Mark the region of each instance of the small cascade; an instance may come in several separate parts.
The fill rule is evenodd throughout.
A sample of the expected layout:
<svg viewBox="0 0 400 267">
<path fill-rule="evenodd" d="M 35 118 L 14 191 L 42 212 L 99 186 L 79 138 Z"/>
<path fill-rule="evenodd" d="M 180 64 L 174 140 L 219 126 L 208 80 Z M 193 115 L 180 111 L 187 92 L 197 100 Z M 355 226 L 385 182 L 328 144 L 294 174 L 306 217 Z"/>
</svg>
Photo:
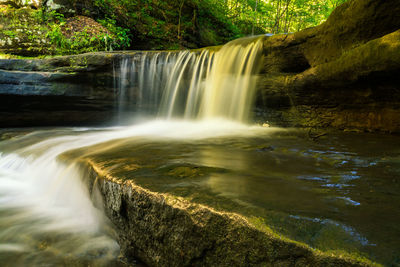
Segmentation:
<svg viewBox="0 0 400 267">
<path fill-rule="evenodd" d="M 85 184 L 82 179 L 83 172 L 76 163 L 65 164 L 56 158 L 64 152 L 90 143 L 97 142 L 98 136 L 87 139 L 80 139 L 77 132 L 72 131 L 72 135 L 49 138 L 45 135 L 42 137 L 40 132 L 15 140 L 3 141 L 0 146 L 0 202 L 0 256 L 0 261 L 6 266 L 62 266 L 69 265 L 73 262 L 80 263 L 75 266 L 84 266 L 88 263 L 98 264 L 98 266 L 105 266 L 114 262 L 119 252 L 119 248 L 110 231 L 102 211 L 96 208 Z M 57 135 L 57 131 L 53 131 L 53 135 Z"/>
<path fill-rule="evenodd" d="M 176 64 L 173 60 L 175 59 L 168 54 L 162 53 L 148 53 L 144 52 L 123 58 L 121 61 L 119 73 L 116 80 L 117 94 L 119 112 L 122 112 L 134 109 L 144 112 L 154 112 L 160 104 L 162 85 L 166 83 L 169 76 L 171 67 L 168 66 Z"/>
<path fill-rule="evenodd" d="M 248 119 L 256 86 L 259 67 L 262 62 L 262 55 L 263 37 L 253 37 L 235 40 L 223 46 L 220 50 L 206 49 L 191 51 L 169 52 L 145 52 L 126 57 L 121 60 L 118 82 L 118 95 L 120 112 L 132 110 L 153 114 L 158 113 L 158 117 L 165 118 L 182 117 L 186 119 L 199 119 L 222 118 L 243 122 Z"/>
</svg>

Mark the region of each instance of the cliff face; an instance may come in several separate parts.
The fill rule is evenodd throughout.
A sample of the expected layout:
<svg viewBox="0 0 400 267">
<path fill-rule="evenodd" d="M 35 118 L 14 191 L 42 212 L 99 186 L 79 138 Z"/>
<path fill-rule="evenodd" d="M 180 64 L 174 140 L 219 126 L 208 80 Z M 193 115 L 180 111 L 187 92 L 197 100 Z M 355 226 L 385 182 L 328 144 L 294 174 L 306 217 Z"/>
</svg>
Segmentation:
<svg viewBox="0 0 400 267">
<path fill-rule="evenodd" d="M 77 56 L 69 56 L 38 60 L 24 60 L 14 59 L 0 60 L 0 123 L 1 127 L 24 126 L 69 125 L 87 125 L 105 123 L 111 120 L 114 114 L 115 95 L 113 85 L 113 59 L 116 55 L 98 53 L 96 54 L 85 54 Z"/>
<path fill-rule="evenodd" d="M 353 1 L 345 3 L 333 12 L 327 22 L 318 27 L 290 35 L 273 36 L 265 41 L 265 64 L 258 104 L 264 114 L 264 118 L 280 125 L 314 127 L 333 127 L 342 129 L 357 130 L 398 132 L 400 128 L 399 94 L 400 52 L 400 4 L 396 1 Z"/>
</svg>

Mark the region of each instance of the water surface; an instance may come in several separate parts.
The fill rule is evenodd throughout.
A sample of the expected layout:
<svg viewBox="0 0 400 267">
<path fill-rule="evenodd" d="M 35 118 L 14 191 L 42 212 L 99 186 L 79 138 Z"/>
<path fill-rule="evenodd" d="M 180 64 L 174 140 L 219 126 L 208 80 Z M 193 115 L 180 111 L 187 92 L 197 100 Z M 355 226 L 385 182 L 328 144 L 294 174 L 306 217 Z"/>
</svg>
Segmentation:
<svg viewBox="0 0 400 267">
<path fill-rule="evenodd" d="M 182 121 L 168 122 L 156 121 L 130 128 L 131 134 L 135 132 L 134 136 L 120 138 L 73 152 L 69 155 L 92 159 L 115 176 L 125 179 L 131 179 L 141 186 L 155 191 L 168 193 L 184 197 L 194 202 L 209 205 L 219 210 L 235 212 L 246 216 L 253 221 L 261 221 L 280 234 L 305 243 L 324 251 L 339 251 L 354 252 L 381 263 L 391 265 L 400 264 L 400 183 L 400 140 L 398 136 L 348 133 L 331 133 L 316 139 L 310 137 L 308 131 L 251 126 L 221 121 L 194 123 Z"/>
</svg>

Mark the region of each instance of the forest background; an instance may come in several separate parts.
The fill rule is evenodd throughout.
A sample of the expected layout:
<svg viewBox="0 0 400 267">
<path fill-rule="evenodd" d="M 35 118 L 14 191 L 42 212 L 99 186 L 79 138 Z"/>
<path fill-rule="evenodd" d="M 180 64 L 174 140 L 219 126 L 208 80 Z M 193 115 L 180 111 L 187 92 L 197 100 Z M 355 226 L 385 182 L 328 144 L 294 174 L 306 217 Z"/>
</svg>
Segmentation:
<svg viewBox="0 0 400 267">
<path fill-rule="evenodd" d="M 270 33 L 271 34 L 295 32 L 318 25 L 325 21 L 335 8 L 347 0 L 177 0 L 140 0 L 136 1 L 124 0 L 120 1 L 108 0 L 95 0 L 96 4 L 100 9 L 104 17 L 126 29 L 132 40 L 141 41 L 151 39 L 156 44 L 161 44 L 161 48 L 174 48 L 181 46 L 193 48 L 203 46 L 218 45 L 233 39 L 249 35 Z"/>
<path fill-rule="evenodd" d="M 6 5 L 0 5 L 0 23 L 3 28 L 0 37 L 8 47 L 4 48 L 2 53 L 17 54 L 29 56 L 56 54 L 73 54 L 87 52 L 110 50 L 143 49 L 149 50 L 160 49 L 172 49 L 193 48 L 220 45 L 237 38 L 250 35 L 290 33 L 295 32 L 318 25 L 325 21 L 334 9 L 347 0 L 80 0 L 48 0 L 40 1 L 40 5 L 33 5 L 27 6 L 18 2 L 35 3 L 39 1 L 6 1 Z M 13 48 L 13 40 L 18 47 Z M 27 47 L 20 47 L 23 42 Z"/>
</svg>

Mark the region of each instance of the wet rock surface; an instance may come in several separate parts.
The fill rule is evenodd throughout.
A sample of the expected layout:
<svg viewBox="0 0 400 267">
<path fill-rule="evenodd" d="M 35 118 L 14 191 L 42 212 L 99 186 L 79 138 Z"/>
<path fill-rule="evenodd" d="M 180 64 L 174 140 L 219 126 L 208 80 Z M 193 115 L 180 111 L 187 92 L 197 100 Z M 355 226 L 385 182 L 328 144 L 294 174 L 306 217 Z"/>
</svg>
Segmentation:
<svg viewBox="0 0 400 267">
<path fill-rule="evenodd" d="M 400 244 L 396 238 L 398 211 L 398 182 L 396 178 L 399 171 L 397 145 L 399 141 L 396 136 L 389 136 L 382 142 L 382 135 L 346 133 L 324 135 L 316 132 L 280 130 L 274 134 L 275 129 L 267 128 L 266 132 L 250 138 L 242 137 L 204 139 L 200 140 L 161 140 L 150 137 L 132 137 L 119 139 L 65 153 L 61 159 L 79 161 L 86 172 L 87 183 L 93 194 L 101 196 L 107 215 L 115 225 L 124 254 L 138 258 L 150 265 L 230 265 L 246 266 L 250 265 L 285 266 L 298 264 L 302 266 L 331 266 L 373 265 L 366 258 L 388 266 L 398 263 L 398 248 Z"/>
<path fill-rule="evenodd" d="M 231 213 L 219 212 L 209 207 L 189 202 L 182 198 L 167 194 L 153 192 L 139 186 L 130 181 L 126 181 L 110 176 L 98 165 L 92 161 L 88 161 L 84 163 L 90 172 L 89 184 L 102 195 L 106 213 L 117 229 L 122 252 L 127 257 L 136 257 L 151 266 L 208 266 L 213 265 L 226 266 L 230 265 L 239 266 L 295 266 L 375 266 L 370 262 L 365 260 L 361 261 L 350 257 L 329 255 L 319 252 L 308 247 L 276 235 L 267 228 L 258 228 L 244 217 Z"/>
</svg>

